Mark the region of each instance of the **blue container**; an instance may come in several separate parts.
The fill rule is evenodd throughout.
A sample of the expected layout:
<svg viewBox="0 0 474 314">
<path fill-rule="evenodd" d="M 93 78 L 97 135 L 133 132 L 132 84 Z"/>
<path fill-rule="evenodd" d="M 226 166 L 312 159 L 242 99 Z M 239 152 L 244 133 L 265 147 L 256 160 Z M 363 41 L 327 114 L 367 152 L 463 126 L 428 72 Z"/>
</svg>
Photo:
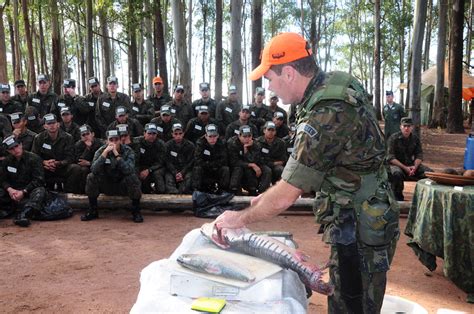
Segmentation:
<svg viewBox="0 0 474 314">
<path fill-rule="evenodd" d="M 466 140 L 466 145 L 464 157 L 464 169 L 467 170 L 474 170 L 474 134 L 469 134 L 469 135 Z"/>
</svg>

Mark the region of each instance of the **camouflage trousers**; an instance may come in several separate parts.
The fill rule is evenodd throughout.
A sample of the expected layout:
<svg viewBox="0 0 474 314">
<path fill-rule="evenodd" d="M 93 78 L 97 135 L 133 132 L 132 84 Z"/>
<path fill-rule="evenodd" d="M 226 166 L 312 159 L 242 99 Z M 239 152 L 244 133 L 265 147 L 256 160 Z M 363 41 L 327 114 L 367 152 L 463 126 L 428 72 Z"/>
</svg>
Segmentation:
<svg viewBox="0 0 474 314">
<path fill-rule="evenodd" d="M 167 171 L 165 174 L 165 176 L 166 192 L 170 194 L 191 194 L 192 173 L 191 172 L 187 172 L 184 176 L 184 180 L 180 182 L 176 182 L 176 177 L 172 173 Z"/>
<path fill-rule="evenodd" d="M 3 218 L 11 214 L 16 211 L 22 211 L 26 207 L 32 208 L 35 212 L 39 212 L 43 207 L 45 203 L 47 193 L 45 187 L 39 187 L 34 189 L 19 202 L 14 202 L 10 197 L 8 192 L 0 187 L 0 218 Z"/>
<path fill-rule="evenodd" d="M 403 194 L 404 184 L 404 180 L 409 180 L 416 181 L 425 178 L 425 172 L 430 172 L 433 170 L 428 167 L 423 165 L 421 165 L 418 167 L 414 176 L 409 176 L 400 168 L 398 166 L 390 165 L 390 169 L 389 180 L 391 184 L 394 193 L 397 200 L 404 200 Z"/>
<path fill-rule="evenodd" d="M 155 170 L 148 175 L 145 179 L 141 181 L 142 192 L 148 194 L 152 193 L 153 191 L 151 184 L 154 183 L 154 192 L 157 194 L 164 194 L 166 190 L 165 189 L 165 183 L 164 178 L 165 168 L 160 168 L 156 170 Z"/>
<path fill-rule="evenodd" d="M 367 247 L 360 243 L 354 243 L 349 245 L 335 244 L 331 246 L 331 255 L 330 278 L 335 287 L 334 295 L 328 297 L 328 313 L 335 314 L 343 313 L 354 314 L 360 313 L 369 314 L 373 314 L 380 313 L 385 292 L 387 279 L 386 273 L 393 258 L 398 237 L 395 237 L 387 246 L 381 247 Z"/>
<path fill-rule="evenodd" d="M 125 176 L 121 178 L 111 178 L 104 175 L 96 175 L 90 172 L 87 177 L 85 192 L 89 198 L 97 198 L 101 192 L 107 195 L 126 195 L 132 200 L 137 200 L 141 199 L 142 192 L 141 191 L 141 184 L 139 179 L 137 175 L 133 174 Z"/>
<path fill-rule="evenodd" d="M 245 188 L 249 193 L 251 195 L 257 195 L 257 190 L 261 193 L 265 191 L 270 186 L 271 180 L 271 171 L 269 167 L 265 166 L 261 166 L 262 173 L 260 177 L 257 177 L 255 172 L 253 169 L 246 167 L 233 167 L 230 182 L 230 187 L 231 191 L 240 191 L 241 187 Z"/>
<path fill-rule="evenodd" d="M 282 171 L 283 173 L 284 166 L 280 165 L 271 165 L 273 166 L 269 166 L 269 167 L 271 171 L 271 181 L 273 184 L 277 182 L 277 181 L 281 179 Z"/>
<path fill-rule="evenodd" d="M 202 191 L 206 191 L 216 183 L 218 184 L 219 189 L 223 190 L 227 190 L 229 186 L 230 176 L 230 171 L 228 166 L 224 166 L 217 168 L 210 168 L 198 166 L 193 167 L 192 184 L 194 190 Z"/>
<path fill-rule="evenodd" d="M 67 181 L 68 183 L 65 187 L 65 192 L 79 194 L 85 194 L 85 188 L 86 184 L 87 176 L 90 172 L 90 167 L 85 166 L 81 166 L 77 164 L 71 164 L 70 170 L 69 177 Z"/>
<path fill-rule="evenodd" d="M 71 169 L 71 165 L 68 165 L 57 169 L 53 172 L 45 169 L 44 172 L 47 190 L 53 190 L 56 183 L 58 186 L 58 190 L 61 190 L 62 187 L 64 187 L 64 191 L 68 192 L 71 190 L 73 190 L 72 185 L 73 184 L 70 180 Z"/>
</svg>

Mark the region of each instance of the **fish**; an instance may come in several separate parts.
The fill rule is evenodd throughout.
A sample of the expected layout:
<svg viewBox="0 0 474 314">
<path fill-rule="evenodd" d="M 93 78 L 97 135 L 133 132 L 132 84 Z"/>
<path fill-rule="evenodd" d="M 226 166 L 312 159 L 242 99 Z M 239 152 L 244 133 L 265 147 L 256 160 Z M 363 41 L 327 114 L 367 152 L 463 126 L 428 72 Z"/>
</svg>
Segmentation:
<svg viewBox="0 0 474 314">
<path fill-rule="evenodd" d="M 206 223 L 201 228 L 201 233 L 212 242 L 222 249 L 230 249 L 237 252 L 260 258 L 278 265 L 286 269 L 290 269 L 296 272 L 303 283 L 313 291 L 326 295 L 332 295 L 334 292 L 334 285 L 330 282 L 325 282 L 322 280 L 323 270 L 329 266 L 328 262 L 321 268 L 307 261 L 309 258 L 303 251 L 291 248 L 279 241 L 267 236 L 256 234 L 247 228 L 230 229 L 228 228 L 218 228 L 212 223 Z"/>
<path fill-rule="evenodd" d="M 255 277 L 253 273 L 247 269 L 227 259 L 201 254 L 183 254 L 177 257 L 177 262 L 182 266 L 197 272 L 209 274 L 245 282 L 255 282 Z"/>
</svg>

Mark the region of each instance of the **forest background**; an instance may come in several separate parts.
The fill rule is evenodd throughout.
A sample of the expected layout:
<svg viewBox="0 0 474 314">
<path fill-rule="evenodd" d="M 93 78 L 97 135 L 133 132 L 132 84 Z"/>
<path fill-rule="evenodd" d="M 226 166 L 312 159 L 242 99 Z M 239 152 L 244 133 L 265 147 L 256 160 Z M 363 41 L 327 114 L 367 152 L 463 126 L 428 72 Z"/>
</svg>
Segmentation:
<svg viewBox="0 0 474 314">
<path fill-rule="evenodd" d="M 220 100 L 225 95 L 229 84 L 235 84 L 238 88 L 240 100 L 250 103 L 255 88 L 266 84 L 261 80 L 253 82 L 247 80 L 247 74 L 258 65 L 261 50 L 271 37 L 283 31 L 296 31 L 308 38 L 318 63 L 324 71 L 338 70 L 347 71 L 361 80 L 371 95 L 379 120 L 384 101 L 385 90 L 394 90 L 400 103 L 410 112 L 416 124 L 419 124 L 421 73 L 433 65 L 438 66 L 434 100 L 430 110 L 429 126 L 446 128 L 449 133 L 464 133 L 463 120 L 467 114 L 467 103 L 462 101 L 462 71 L 473 72 L 473 32 L 474 0 L 309 0 L 305 1 L 277 0 L 246 1 L 242 0 L 164 0 L 160 1 L 142 0 L 5 0 L 0 3 L 0 83 L 12 82 L 18 79 L 26 79 L 30 92 L 36 89 L 36 77 L 40 72 L 51 75 L 53 92 L 61 93 L 63 79 L 72 78 L 77 79 L 79 94 L 87 93 L 87 77 L 97 76 L 105 89 L 106 76 L 117 75 L 123 92 L 129 93 L 131 83 L 141 82 L 150 94 L 152 78 L 156 75 L 162 76 L 168 90 L 176 84 L 184 84 L 188 99 L 197 98 L 197 87 L 200 82 L 210 82 L 214 98 Z M 448 81 L 444 80 L 445 60 L 448 64 Z M 450 97 L 445 99 L 446 89 Z"/>
</svg>

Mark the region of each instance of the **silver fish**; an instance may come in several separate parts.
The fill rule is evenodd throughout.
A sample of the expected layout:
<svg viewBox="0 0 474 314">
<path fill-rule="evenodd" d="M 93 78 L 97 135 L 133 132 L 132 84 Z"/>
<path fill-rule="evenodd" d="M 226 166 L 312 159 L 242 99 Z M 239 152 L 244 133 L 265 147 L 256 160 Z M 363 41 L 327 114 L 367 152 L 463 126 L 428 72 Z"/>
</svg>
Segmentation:
<svg viewBox="0 0 474 314">
<path fill-rule="evenodd" d="M 247 282 L 252 282 L 255 280 L 255 276 L 247 269 L 240 266 L 224 258 L 217 258 L 214 256 L 210 256 L 202 254 L 182 254 L 177 258 L 177 262 L 182 266 L 197 272 L 204 273 Z"/>
<path fill-rule="evenodd" d="M 327 283 L 322 280 L 323 270 L 327 265 L 321 269 L 317 266 L 308 262 L 308 256 L 301 251 L 290 248 L 283 243 L 272 238 L 262 235 L 257 235 L 246 228 L 234 229 L 226 229 L 228 228 L 218 229 L 214 224 L 205 224 L 201 229 L 201 233 L 221 248 L 225 249 L 229 249 L 266 260 L 287 269 L 291 269 L 297 273 L 303 283 L 312 290 L 325 295 L 332 295 L 334 291 L 334 287 L 331 283 Z"/>
</svg>

